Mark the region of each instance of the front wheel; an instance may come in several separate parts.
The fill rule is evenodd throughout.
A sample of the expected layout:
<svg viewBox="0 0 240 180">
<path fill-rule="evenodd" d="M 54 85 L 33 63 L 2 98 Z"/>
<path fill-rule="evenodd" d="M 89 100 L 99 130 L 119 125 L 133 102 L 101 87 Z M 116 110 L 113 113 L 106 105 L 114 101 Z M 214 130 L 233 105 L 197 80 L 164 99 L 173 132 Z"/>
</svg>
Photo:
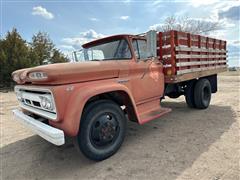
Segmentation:
<svg viewBox="0 0 240 180">
<path fill-rule="evenodd" d="M 85 156 L 92 160 L 98 161 L 103 160 L 113 155 L 120 147 L 124 139 L 126 131 L 126 119 L 122 110 L 117 104 L 112 101 L 108 100 L 99 100 L 88 105 L 84 111 L 81 121 L 80 128 L 78 136 L 78 142 L 80 149 Z"/>
</svg>

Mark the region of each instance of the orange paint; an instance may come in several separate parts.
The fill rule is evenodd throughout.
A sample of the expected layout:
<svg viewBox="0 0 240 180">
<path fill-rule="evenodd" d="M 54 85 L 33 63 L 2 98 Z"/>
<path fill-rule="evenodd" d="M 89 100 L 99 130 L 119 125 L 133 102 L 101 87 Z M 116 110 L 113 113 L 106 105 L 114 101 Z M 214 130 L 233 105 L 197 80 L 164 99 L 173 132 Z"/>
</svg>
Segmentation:
<svg viewBox="0 0 240 180">
<path fill-rule="evenodd" d="M 178 37 L 185 34 L 175 31 L 159 33 L 158 37 L 160 42 L 157 44 L 161 46 L 158 51 L 159 58 L 143 60 L 139 60 L 135 56 L 132 43 L 132 39 L 146 39 L 142 36 L 122 35 L 112 36 L 90 42 L 84 45 L 85 48 L 95 44 L 107 42 L 117 38 L 124 38 L 128 43 L 131 52 L 132 58 L 125 60 L 88 61 L 84 62 L 66 63 L 46 65 L 24 69 L 13 72 L 12 77 L 17 76 L 22 77 L 16 82 L 25 86 L 31 86 L 39 88 L 49 89 L 52 93 L 54 97 L 57 113 L 57 121 L 49 120 L 49 124 L 63 130 L 68 136 L 76 136 L 79 129 L 81 117 L 85 106 L 89 99 L 97 95 L 116 91 L 126 95 L 125 102 L 126 100 L 127 105 L 132 105 L 132 114 L 134 114 L 139 124 L 141 124 L 163 115 L 171 110 L 166 108 L 161 108 L 160 103 L 160 98 L 164 96 L 165 80 L 169 83 L 174 82 L 177 78 L 176 74 L 177 70 L 176 65 L 177 59 L 174 45 L 175 41 L 175 34 Z M 39 80 L 32 80 L 27 76 L 32 72 L 43 72 L 47 74 L 47 79 Z M 163 61 L 163 52 L 169 52 L 171 56 Z M 167 45 L 167 43 L 171 44 L 170 49 L 165 48 L 164 50 L 162 46 Z M 163 62 L 170 67 L 164 68 L 162 62 Z M 202 42 L 199 36 L 199 47 Z M 177 44 L 182 42 L 177 39 Z M 223 46 L 223 40 L 220 47 Z M 208 43 L 208 38 L 206 44 Z"/>
</svg>

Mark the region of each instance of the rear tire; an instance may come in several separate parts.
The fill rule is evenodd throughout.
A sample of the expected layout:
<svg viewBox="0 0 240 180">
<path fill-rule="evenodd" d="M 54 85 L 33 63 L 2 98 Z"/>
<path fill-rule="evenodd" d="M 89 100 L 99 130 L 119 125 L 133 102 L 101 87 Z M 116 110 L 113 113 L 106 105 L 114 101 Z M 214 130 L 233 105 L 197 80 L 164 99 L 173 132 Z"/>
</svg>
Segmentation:
<svg viewBox="0 0 240 180">
<path fill-rule="evenodd" d="M 78 135 L 78 141 L 79 147 L 83 154 L 88 158 L 92 160 L 99 161 L 103 160 L 113 155 L 120 147 L 124 139 L 126 131 L 126 119 L 123 112 L 119 106 L 112 101 L 108 100 L 99 100 L 88 105 L 84 111 L 83 115 L 81 119 L 80 129 Z"/>
<path fill-rule="evenodd" d="M 196 107 L 196 108 L 201 109 L 205 109 L 209 106 L 211 98 L 211 85 L 208 79 L 202 79 L 198 80 L 194 88 L 194 99 Z"/>
<path fill-rule="evenodd" d="M 185 99 L 188 106 L 188 107 L 193 108 L 195 108 L 196 107 L 194 97 L 194 91 L 195 83 L 197 82 L 193 81 L 190 81 L 187 85 L 186 89 L 185 90 Z"/>
</svg>

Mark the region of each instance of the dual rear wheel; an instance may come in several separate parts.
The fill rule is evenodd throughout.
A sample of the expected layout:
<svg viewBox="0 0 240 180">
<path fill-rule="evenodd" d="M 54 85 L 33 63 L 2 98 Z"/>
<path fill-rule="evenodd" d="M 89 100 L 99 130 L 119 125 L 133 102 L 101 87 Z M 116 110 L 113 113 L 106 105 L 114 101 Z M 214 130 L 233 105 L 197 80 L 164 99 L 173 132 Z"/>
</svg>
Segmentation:
<svg viewBox="0 0 240 180">
<path fill-rule="evenodd" d="M 211 99 L 211 85 L 208 79 L 200 79 L 198 80 L 189 82 L 187 86 L 185 91 L 185 95 L 186 103 L 187 103 L 189 107 L 194 108 L 201 109 L 205 109 L 209 106 Z"/>
</svg>

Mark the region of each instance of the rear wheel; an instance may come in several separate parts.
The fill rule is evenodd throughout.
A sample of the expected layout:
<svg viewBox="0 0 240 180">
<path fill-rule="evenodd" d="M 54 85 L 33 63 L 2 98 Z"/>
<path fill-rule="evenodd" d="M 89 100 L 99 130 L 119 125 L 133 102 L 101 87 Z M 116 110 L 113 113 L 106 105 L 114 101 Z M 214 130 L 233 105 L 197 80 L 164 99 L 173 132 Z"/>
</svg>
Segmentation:
<svg viewBox="0 0 240 180">
<path fill-rule="evenodd" d="M 194 108 L 196 107 L 194 97 L 194 93 L 195 81 L 190 81 L 187 85 L 186 89 L 185 90 L 185 99 L 187 104 L 190 108 Z"/>
<path fill-rule="evenodd" d="M 112 101 L 108 100 L 99 100 L 101 101 L 94 102 L 88 105 L 84 111 L 81 122 L 78 137 L 78 142 L 80 149 L 84 155 L 90 159 L 98 161 L 103 160 L 109 157 L 115 153 L 120 147 L 124 139 L 126 130 L 126 119 L 123 112 L 119 106 Z"/>
<path fill-rule="evenodd" d="M 201 109 L 205 109 L 209 106 L 211 98 L 211 85 L 208 79 L 202 79 L 198 80 L 194 88 L 194 99 L 196 107 L 196 108 Z"/>
</svg>

